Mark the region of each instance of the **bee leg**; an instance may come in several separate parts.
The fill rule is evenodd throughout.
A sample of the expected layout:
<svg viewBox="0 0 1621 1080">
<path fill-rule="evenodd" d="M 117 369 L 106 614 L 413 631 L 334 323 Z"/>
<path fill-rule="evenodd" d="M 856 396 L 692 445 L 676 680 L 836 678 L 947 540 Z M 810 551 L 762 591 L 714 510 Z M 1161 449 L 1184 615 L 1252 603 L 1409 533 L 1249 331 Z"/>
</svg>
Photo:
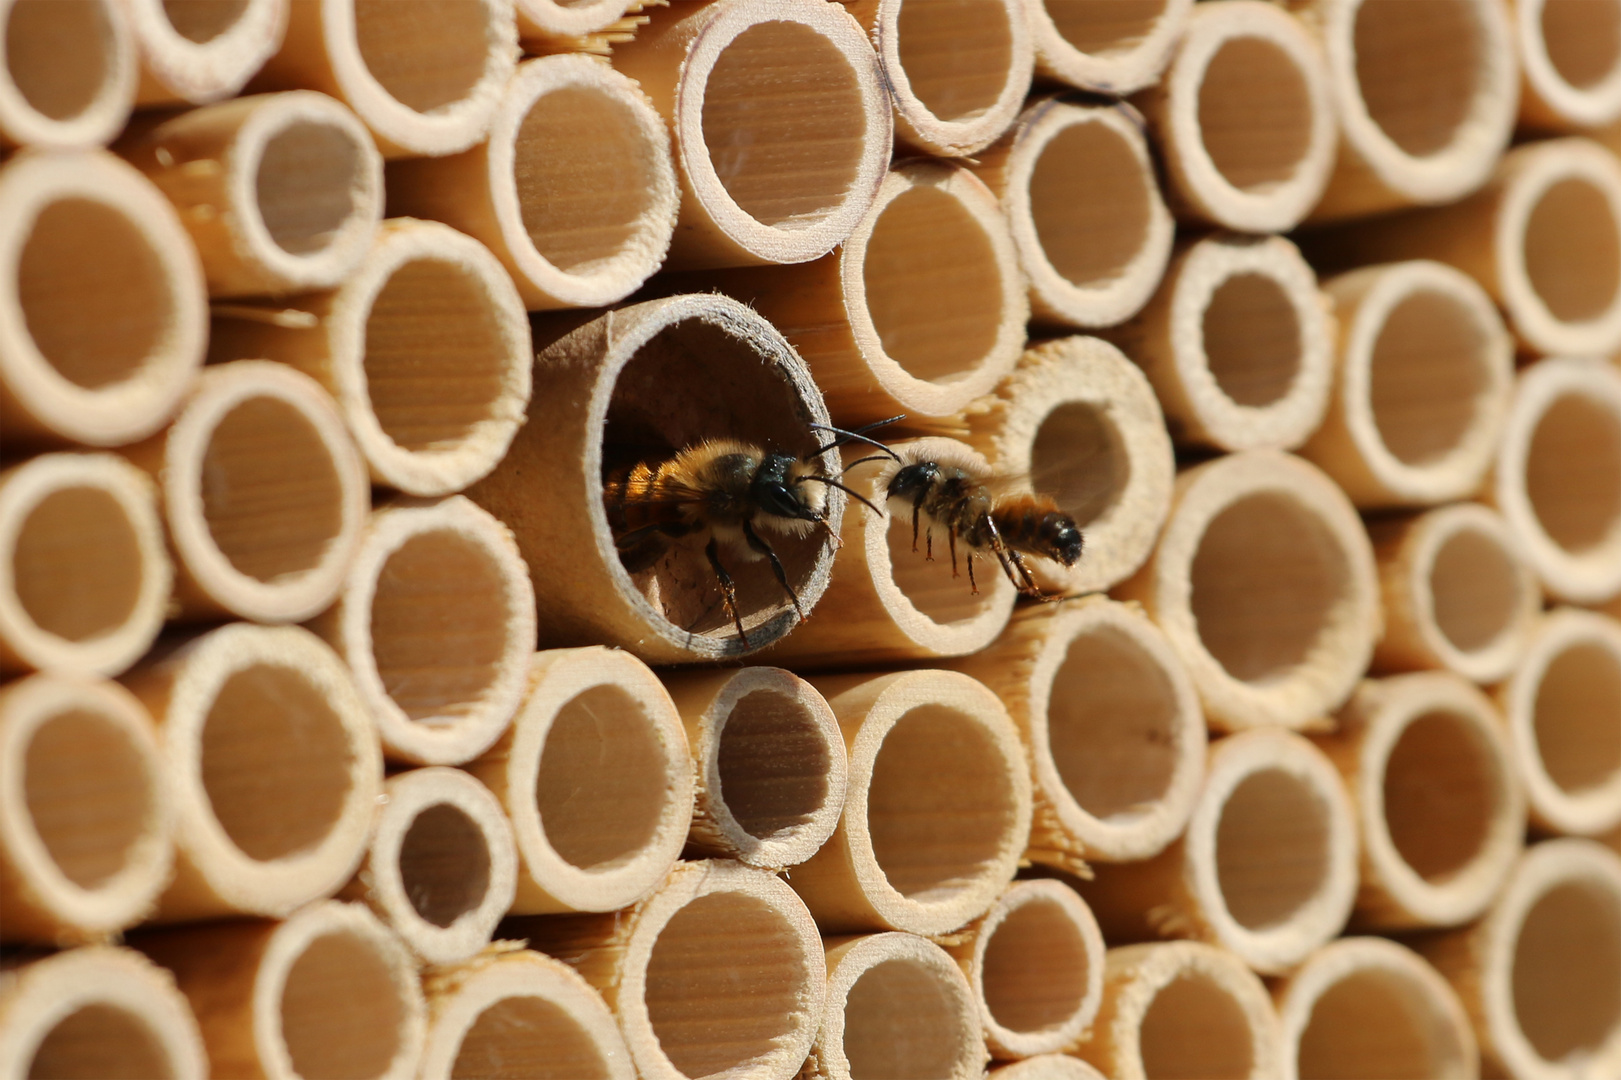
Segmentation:
<svg viewBox="0 0 1621 1080">
<path fill-rule="evenodd" d="M 959 576 L 956 547 L 955 542 L 956 531 L 953 529 L 948 530 L 948 542 L 950 553 L 952 568 L 952 575 L 954 579 Z M 970 577 L 972 580 L 972 575 L 971 554 L 969 569 Z"/>
<path fill-rule="evenodd" d="M 755 532 L 751 523 L 744 521 L 742 531 L 750 548 L 768 559 L 776 579 L 790 598 L 794 608 L 802 622 L 806 617 L 794 590 L 788 582 L 786 572 L 774 550 Z"/>
<path fill-rule="evenodd" d="M 920 520 L 920 505 L 914 501 L 912 516 L 912 552 L 915 553 L 918 549 L 917 544 Z"/>
<path fill-rule="evenodd" d="M 979 593 L 974 573 L 974 555 L 970 550 L 966 559 L 968 575 L 971 587 L 971 594 L 978 595 Z"/>
<path fill-rule="evenodd" d="M 925 532 L 926 550 L 926 561 L 934 561 L 932 550 L 932 526 Z"/>
<path fill-rule="evenodd" d="M 737 608 L 735 583 L 720 561 L 716 541 L 712 536 L 705 548 L 706 555 L 722 589 L 725 608 L 732 617 L 739 636 L 746 648 L 750 645 Z"/>
</svg>

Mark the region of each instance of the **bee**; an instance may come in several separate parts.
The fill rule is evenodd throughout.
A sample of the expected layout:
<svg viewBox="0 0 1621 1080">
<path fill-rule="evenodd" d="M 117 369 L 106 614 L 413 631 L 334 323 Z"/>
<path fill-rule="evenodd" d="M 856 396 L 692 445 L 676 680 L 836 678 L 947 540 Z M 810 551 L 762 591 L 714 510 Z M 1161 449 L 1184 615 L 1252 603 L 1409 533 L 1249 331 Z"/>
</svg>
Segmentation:
<svg viewBox="0 0 1621 1080">
<path fill-rule="evenodd" d="M 1007 480 L 982 476 L 962 464 L 930 460 L 907 462 L 891 453 L 898 466 L 887 481 L 887 498 L 911 505 L 913 550 L 917 550 L 921 518 L 928 517 L 931 526 L 925 533 L 926 558 L 932 560 L 932 526 L 939 525 L 946 529 L 953 574 L 957 575 L 957 541 L 960 537 L 968 548 L 966 560 L 971 590 L 978 592 L 974 574 L 974 555 L 987 550 L 997 559 L 1005 575 L 1022 595 L 1046 601 L 1059 598 L 1040 589 L 1033 581 L 1025 557 L 1047 558 L 1067 568 L 1075 564 L 1083 554 L 1084 538 L 1073 517 L 1061 510 L 1052 498 L 1027 492 L 1006 491 Z"/>
<path fill-rule="evenodd" d="M 814 429 L 834 433 L 838 438 L 803 458 L 734 439 L 711 439 L 680 450 L 663 459 L 642 461 L 606 471 L 603 484 L 605 509 L 621 561 L 631 574 L 652 566 L 676 541 L 708 535 L 703 550 L 722 592 L 724 606 L 745 646 L 749 644 L 737 604 L 735 583 L 720 555 L 723 548 L 745 560 L 765 559 L 801 619 L 806 616 L 779 557 L 763 533 L 799 538 L 819 529 L 838 542 L 827 523 L 827 488 L 838 488 L 881 515 L 877 505 L 822 471 L 819 459 L 826 452 L 863 435 L 821 425 L 809 425 Z"/>
</svg>

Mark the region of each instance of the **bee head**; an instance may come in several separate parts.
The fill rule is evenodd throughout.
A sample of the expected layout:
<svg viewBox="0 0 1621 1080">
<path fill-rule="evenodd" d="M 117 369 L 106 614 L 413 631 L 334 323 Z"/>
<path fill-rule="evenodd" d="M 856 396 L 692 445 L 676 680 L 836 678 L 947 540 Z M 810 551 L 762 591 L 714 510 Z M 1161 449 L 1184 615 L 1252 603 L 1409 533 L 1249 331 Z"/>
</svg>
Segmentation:
<svg viewBox="0 0 1621 1080">
<path fill-rule="evenodd" d="M 902 499 L 914 502 L 922 498 L 940 478 L 940 467 L 936 462 L 924 461 L 901 466 L 888 481 L 887 492 L 888 497 Z"/>
<path fill-rule="evenodd" d="M 1072 517 L 1065 513 L 1055 511 L 1045 515 L 1040 524 L 1038 534 L 1040 543 L 1053 559 L 1066 567 L 1074 565 L 1081 557 L 1083 546 L 1083 534 Z"/>
<path fill-rule="evenodd" d="M 750 498 L 763 513 L 786 519 L 816 522 L 823 518 L 824 497 L 820 488 L 808 488 L 798 483 L 801 462 L 792 455 L 772 452 L 765 455 L 751 482 Z"/>
</svg>

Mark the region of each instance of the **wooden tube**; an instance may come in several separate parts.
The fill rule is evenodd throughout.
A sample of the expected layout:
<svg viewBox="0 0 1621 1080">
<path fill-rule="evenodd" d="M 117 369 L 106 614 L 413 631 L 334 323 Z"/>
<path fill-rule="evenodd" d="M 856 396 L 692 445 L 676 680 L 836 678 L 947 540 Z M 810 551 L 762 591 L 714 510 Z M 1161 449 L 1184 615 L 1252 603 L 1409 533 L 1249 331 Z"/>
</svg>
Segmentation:
<svg viewBox="0 0 1621 1080">
<path fill-rule="evenodd" d="M 336 400 L 376 484 L 423 497 L 457 492 L 487 475 L 509 448 L 531 394 L 533 350 L 522 303 L 503 266 L 477 241 L 439 223 L 400 219 L 384 222 L 354 272 L 330 292 L 303 295 L 274 305 L 222 305 L 215 308 L 210 361 L 265 357 L 293 366 L 318 381 Z"/>
<path fill-rule="evenodd" d="M 601 31 L 610 30 L 630 12 L 638 12 L 648 5 L 645 0 L 516 0 L 515 6 L 520 40 L 526 51 L 540 53 L 577 49 L 590 42 Z M 644 23 L 645 17 L 636 21 Z"/>
<path fill-rule="evenodd" d="M 986 914 L 948 942 L 947 948 L 968 978 L 991 1053 L 996 1058 L 1021 1058 L 1070 1049 L 1077 1045 L 1097 1014 L 1102 994 L 1105 948 L 1097 923 L 1084 902 L 1064 883 L 1052 879 L 1014 882 Z"/>
<path fill-rule="evenodd" d="M 1495 691 L 1505 717 L 1513 754 L 1526 793 L 1532 825 L 1545 832 L 1596 835 L 1621 826 L 1621 623 L 1600 614 L 1559 608 L 1539 620 L 1517 671 Z"/>
<path fill-rule="evenodd" d="M 196 3 L 189 0 L 126 0 L 125 7 L 140 53 L 141 77 L 137 100 L 142 106 L 209 103 L 236 95 L 283 43 L 291 0 L 232 0 L 223 4 Z"/>
<path fill-rule="evenodd" d="M 1282 1077 L 1286 1080 L 1305 1080 L 1312 1077 L 1427 1077 L 1436 1080 L 1466 1080 L 1480 1076 L 1479 1050 L 1468 1017 L 1455 992 L 1430 965 L 1408 949 L 1392 941 L 1372 937 L 1343 939 L 1318 950 L 1296 971 L 1272 988 L 1283 1031 Z"/>
<path fill-rule="evenodd" d="M 1365 681 L 1338 715 L 1335 733 L 1316 740 L 1341 772 L 1355 808 L 1360 839 L 1360 888 L 1353 920 L 1357 927 L 1382 931 L 1458 925 L 1477 917 L 1495 896 L 1521 850 L 1526 820 L 1526 799 L 1516 772 L 1513 750 L 1496 709 L 1482 693 L 1453 674 L 1426 672 Z"/>
<path fill-rule="evenodd" d="M 1272 451 L 1248 451 L 1195 466 L 1178 476 L 1169 517 L 1156 550 L 1144 568 L 1115 591 L 1116 597 L 1139 601 L 1167 636 L 1199 690 L 1209 724 L 1221 731 L 1271 724 L 1307 728 L 1345 699 L 1368 664 L 1381 624 L 1377 573 L 1368 536 L 1346 497 L 1324 474 L 1301 460 Z"/>
<path fill-rule="evenodd" d="M 1504 155 L 1486 185 L 1459 202 L 1330 229 L 1310 239 L 1308 250 L 1317 261 L 1337 266 L 1420 258 L 1435 259 L 1458 268 L 1478 281 L 1503 309 L 1522 352 L 1544 355 L 1606 356 L 1621 347 L 1621 165 L 1607 149 L 1587 139 L 1567 138 L 1523 144 Z M 1460 0 L 1434 5 L 1444 11 L 1459 6 Z"/>
<path fill-rule="evenodd" d="M 1323 424 L 1305 444 L 1300 454 L 1321 466 L 1361 508 L 1432 504 L 1470 496 L 1478 491 L 1490 465 L 1513 390 L 1514 345 L 1490 299 L 1467 275 L 1440 263 L 1420 260 L 1366 268 L 1329 279 L 1323 287 L 1339 319 L 1333 396 Z"/>
<path fill-rule="evenodd" d="M 1201 943 L 1179 942 L 1114 947 L 1108 951 L 1102 1006 L 1088 1039 L 1077 1054 L 1116 1080 L 1146 1080 L 1157 1077 L 1224 1077 L 1236 1080 L 1258 1080 L 1279 1075 L 1283 1066 L 1280 1026 L 1264 984 L 1235 957 L 1225 951 Z"/>
<path fill-rule="evenodd" d="M 752 666 L 730 671 L 670 673 L 661 676 L 682 718 L 695 768 L 695 807 L 687 842 L 689 850 L 707 857 L 730 858 L 774 872 L 804 862 L 832 835 L 844 806 L 848 782 L 848 756 L 838 722 L 825 700 L 811 684 L 780 668 Z"/>
<path fill-rule="evenodd" d="M 0 905 L 5 911 L 0 940 L 63 944 L 102 939 L 131 926 L 149 913 L 172 871 L 174 808 L 146 709 L 117 683 L 37 674 L 0 687 L 0 759 L 10 763 L 0 779 Z"/>
<path fill-rule="evenodd" d="M 1228 737 L 1212 745 L 1204 785 L 1183 836 L 1155 858 L 1144 862 L 1097 865 L 1095 880 L 1077 884 L 1110 941 L 1141 941 L 1164 937 L 1188 937 L 1223 946 L 1257 971 L 1270 974 L 1285 972 L 1339 933 L 1349 916 L 1358 886 L 1356 820 L 1344 783 L 1330 760 L 1306 739 L 1288 732 L 1265 728 Z"/>
<path fill-rule="evenodd" d="M 174 423 L 155 438 L 127 449 L 129 458 L 155 477 L 176 563 L 175 595 L 183 618 L 214 619 L 229 613 L 267 623 L 305 620 L 327 607 L 338 593 L 364 528 L 369 498 L 365 468 L 334 404 L 313 380 L 282 365 L 263 361 L 241 361 L 207 367 Z"/>
<path fill-rule="evenodd" d="M 1017 596 L 1014 586 L 989 558 L 978 559 L 976 594 L 965 577 L 954 574 L 947 554 L 931 561 L 923 551 L 914 550 L 909 514 L 893 515 L 886 508 L 882 518 L 860 505 L 849 504 L 843 520 L 842 542 L 833 559 L 834 572 L 826 603 L 833 616 L 810 619 L 766 655 L 772 662 L 795 667 L 830 667 L 969 655 L 989 645 L 1006 626 Z M 990 465 L 980 453 L 956 440 L 929 436 L 890 444 L 903 459 L 963 462 L 979 475 L 991 476 Z M 888 470 L 864 470 L 844 482 L 883 508 Z"/>
<path fill-rule="evenodd" d="M 708 0 L 658 12 L 650 23 L 612 51 L 614 67 L 638 82 L 670 126 L 681 185 L 680 221 L 669 258 L 673 269 L 802 262 L 820 257 L 845 240 L 870 208 L 889 162 L 893 128 L 889 95 L 882 88 L 878 61 L 859 25 L 841 5 L 805 0 Z M 786 81 L 775 73 L 790 70 L 795 74 Z"/>
<path fill-rule="evenodd" d="M 349 676 L 336 655 L 309 632 L 297 627 L 263 627 L 237 623 L 215 629 L 148 660 L 123 680 L 154 716 L 176 807 L 176 876 L 159 903 L 158 919 L 176 921 L 239 913 L 280 916 L 335 890 L 351 877 L 364 852 L 383 778 L 377 738 Z"/>
<path fill-rule="evenodd" d="M 1029 289 L 1032 313 L 1037 322 L 1081 328 L 1113 325 L 1133 315 L 1147 302 L 1162 276 L 1171 251 L 1174 225 L 1159 191 L 1154 165 L 1142 128 L 1126 110 L 1113 106 L 1087 105 L 1055 96 L 1036 99 L 1018 118 L 1009 134 L 978 155 L 973 170 L 999 198 Z"/>
<path fill-rule="evenodd" d="M 1029 5 L 1038 74 L 1044 79 L 1109 94 L 1127 94 L 1155 82 L 1160 76 L 1194 3 L 1190 0 L 1149 0 L 1128 7 L 1075 3 L 1070 0 L 1035 0 Z"/>
<path fill-rule="evenodd" d="M 675 227 L 679 196 L 667 129 L 651 103 L 632 79 L 586 55 L 555 55 L 525 62 L 504 90 L 486 141 L 459 155 L 394 162 L 388 169 L 389 212 L 444 221 L 484 243 L 508 269 L 526 306 L 532 309 L 607 306 L 637 290 L 662 265 Z"/>
<path fill-rule="evenodd" d="M 503 89 L 515 69 L 518 52 L 512 0 L 439 0 L 403 5 L 373 0 L 303 0 L 293 3 L 285 41 L 249 85 L 251 90 L 315 89 L 348 104 L 371 131 L 384 157 L 437 156 L 464 151 L 484 138 Z"/>
<path fill-rule="evenodd" d="M 282 922 L 254 920 L 219 922 L 141 935 L 133 944 L 171 971 L 197 1014 L 213 1075 L 286 1080 L 317 1076 L 404 1080 L 417 1076 L 425 1029 L 424 1002 L 410 953 L 364 906 L 329 901 L 311 904 Z"/>
<path fill-rule="evenodd" d="M 458 768 L 432 767 L 399 772 L 384 784 L 381 809 L 377 813 L 366 855 L 354 879 L 341 894 L 346 899 L 363 900 L 417 958 L 431 966 L 466 962 L 488 944 L 496 925 L 511 906 L 516 884 L 517 858 L 511 831 L 501 805 L 482 784 Z"/>
<path fill-rule="evenodd" d="M 1509 140 L 1515 117 L 1517 72 L 1507 6 L 1495 0 L 1449 0 L 1417 6 L 1364 0 L 1307 0 L 1299 6 L 1302 19 L 1318 35 L 1340 133 L 1337 163 L 1327 189 L 1312 215 L 1316 220 L 1361 216 L 1409 205 L 1448 203 L 1480 186 Z"/>
<path fill-rule="evenodd" d="M 512 529 L 535 582 L 542 646 L 598 642 L 623 647 L 652 662 L 687 662 L 741 656 L 786 635 L 800 620 L 765 561 L 729 560 L 747 640 L 741 640 L 724 610 L 719 586 L 699 543 L 673 546 L 663 560 L 632 578 L 617 553 L 603 500 L 604 467 L 643 453 L 648 445 L 684 448 L 715 438 L 739 439 L 787 453 L 810 454 L 821 444 L 807 425 L 830 423 L 819 392 L 793 349 L 762 316 L 734 300 L 714 295 L 683 295 L 616 309 L 542 349 L 536 365 L 545 382 L 530 402 L 528 419 L 494 472 L 467 493 Z M 819 531 L 802 538 L 771 538 L 804 610 L 809 613 L 826 588 L 834 556 L 830 539 Z M 827 526 L 837 533 L 845 510 L 842 491 L 827 495 Z M 819 459 L 827 475 L 837 474 L 832 452 Z"/>
<path fill-rule="evenodd" d="M 673 1080 L 721 1074 L 741 1080 L 787 1080 L 798 1072 L 822 1023 L 827 970 L 816 926 L 795 893 L 775 875 L 727 860 L 680 863 L 657 892 L 627 910 L 602 915 L 513 920 L 510 928 L 530 939 L 533 946 L 568 962 L 601 993 L 616 1017 L 638 1074 L 646 1080 Z"/>
<path fill-rule="evenodd" d="M 1282 232 L 1299 223 L 1320 198 L 1333 167 L 1335 134 L 1333 108 L 1321 53 L 1308 31 L 1283 7 L 1251 0 L 1226 0 L 1193 7 L 1162 81 L 1131 98 L 1143 114 L 1166 163 L 1167 195 L 1179 219 L 1250 232 Z"/>
<path fill-rule="evenodd" d="M 1015 1062 L 996 1064 L 987 1074 L 995 1080 L 1104 1080 L 1103 1075 L 1087 1063 L 1066 1054 L 1045 1054 Z"/>
<path fill-rule="evenodd" d="M 1487 496 L 1503 516 L 1521 554 L 1554 599 L 1577 603 L 1602 603 L 1621 593 L 1621 371 L 1603 361 L 1559 358 L 1538 362 L 1520 375 L 1500 441 Z"/>
<path fill-rule="evenodd" d="M 159 187 L 174 205 L 200 256 L 211 295 L 220 297 L 285 294 L 332 288 L 353 272 L 372 243 L 383 208 L 383 163 L 365 126 L 343 105 L 313 90 L 248 96 L 182 113 L 125 137 L 117 149 Z"/>
<path fill-rule="evenodd" d="M 948 157 L 971 157 L 994 142 L 1014 120 L 1029 90 L 1034 64 L 1032 33 L 1025 0 L 941 0 L 907 6 L 903 0 L 852 0 L 846 5 L 871 36 L 893 105 L 896 142 L 919 152 Z"/>
<path fill-rule="evenodd" d="M 966 1080 L 982 1076 L 988 1059 L 973 991 L 952 957 L 936 944 L 911 934 L 891 932 L 827 940 L 827 1007 L 815 1042 L 801 1075 L 843 1080 L 866 1076 L 927 1076 L 950 1080 Z"/>
<path fill-rule="evenodd" d="M 1034 798 L 1033 828 L 1026 859 L 1081 871 L 1088 860 L 1115 862 L 1146 859 L 1160 852 L 1183 830 L 1203 779 L 1206 733 L 1197 693 L 1165 635 L 1136 607 L 1095 596 L 1057 606 L 1022 608 L 999 639 L 981 653 L 953 662 L 953 666 L 983 681 L 1006 705 L 1020 732 L 1031 762 Z"/>
<path fill-rule="evenodd" d="M 197 257 L 173 209 L 154 186 L 111 154 L 101 153 L 21 153 L 0 167 L 0 328 L 0 426 L 5 426 L 8 448 L 75 443 L 109 447 L 145 438 L 167 421 L 186 392 L 203 357 L 207 335 L 206 291 Z M 76 10 L 84 0 L 24 0 L 51 9 Z"/>
<path fill-rule="evenodd" d="M 1556 840 L 1533 845 L 1519 862 L 1497 902 L 1483 919 L 1463 929 L 1419 942 L 1418 949 L 1451 982 L 1474 1026 L 1486 1075 L 1504 1075 L 1531 1080 L 1573 1080 L 1577 1077 L 1614 1075 L 1621 1067 L 1621 997 L 1616 974 L 1621 968 L 1621 858 L 1593 841 Z"/>
<path fill-rule="evenodd" d="M 1044 342 L 1026 351 L 1013 373 L 998 386 L 994 396 L 979 401 L 966 412 L 967 441 L 991 460 L 998 475 L 1028 478 L 1034 491 L 1053 497 L 1084 531 L 1086 550 L 1076 565 L 1066 568 L 1048 559 L 1034 560 L 1030 568 L 1035 581 L 1045 591 L 1073 595 L 1105 590 L 1131 576 L 1146 560 L 1168 512 L 1175 467 L 1172 444 L 1149 380 L 1115 346 L 1096 338 L 1078 336 Z"/>
<path fill-rule="evenodd" d="M 108 143 L 124 125 L 134 104 L 138 74 L 135 44 L 124 5 L 116 0 L 8 0 L 0 5 L 0 35 L 4 40 L 6 57 L 0 68 L 0 146 L 85 147 Z"/>
<path fill-rule="evenodd" d="M 533 593 L 525 565 L 507 528 L 462 496 L 434 502 L 399 500 L 375 509 L 337 601 L 309 624 L 346 660 L 390 760 L 456 766 L 483 754 L 503 733 L 524 696 L 536 636 Z"/>
<path fill-rule="evenodd" d="M 593 647 L 544 651 L 533 656 L 526 699 L 511 726 L 490 751 L 467 767 L 495 793 L 512 822 L 521 866 L 512 910 L 520 914 L 613 911 L 640 901 L 662 882 L 680 855 L 693 813 L 693 772 L 681 720 L 666 690 L 648 667 L 623 651 Z"/>
<path fill-rule="evenodd" d="M 1609 125 L 1621 119 L 1621 5 L 1611 0 L 1516 0 L 1512 5 L 1514 37 L 1519 61 L 1520 85 L 1519 118 L 1521 126 L 1545 131 L 1566 132 Z"/>
<path fill-rule="evenodd" d="M 112 454 L 43 454 L 0 472 L 0 673 L 44 669 L 83 675 L 118 675 L 147 651 L 162 627 L 173 578 L 152 483 L 144 474 Z"/>
<path fill-rule="evenodd" d="M 893 929 L 925 934 L 947 934 L 987 911 L 1013 876 L 1029 835 L 1031 808 L 1030 779 L 1018 735 L 1002 704 L 983 684 L 954 671 L 920 670 L 883 675 L 839 676 L 815 680 L 839 720 L 850 755 L 849 789 L 840 823 L 832 838 L 809 860 L 793 870 L 790 880 L 827 934 Z"/>
<path fill-rule="evenodd" d="M 871 209 L 837 250 L 818 261 L 791 267 L 737 270 L 678 279 L 682 287 L 711 287 L 744 301 L 778 327 L 808 364 L 836 422 L 846 426 L 878 422 L 903 413 L 914 421 L 956 414 L 987 393 L 1012 369 L 1024 344 L 1029 310 L 1026 285 L 1008 226 L 991 191 L 965 167 L 938 161 L 914 161 L 889 172 Z"/>
<path fill-rule="evenodd" d="M 429 1023 L 420 1074 L 421 1080 L 449 1080 L 453 1077 L 534 1077 L 558 1080 L 635 1080 L 636 1074 L 616 1023 L 597 991 L 568 965 L 542 954 L 503 943 L 462 964 L 433 970 L 425 978 Z"/>
<path fill-rule="evenodd" d="M 1144 369 L 1155 389 L 1177 443 L 1230 452 L 1262 447 L 1290 449 L 1306 441 L 1325 416 L 1333 381 L 1335 324 L 1312 271 L 1293 244 L 1282 237 L 1250 238 L 1217 233 L 1185 245 L 1174 257 L 1157 292 L 1140 314 L 1125 324 L 1100 331 Z"/>
<path fill-rule="evenodd" d="M 1372 658 L 1374 671 L 1389 672 L 1445 668 L 1477 683 L 1488 684 L 1505 679 L 1520 662 L 1542 604 L 1538 583 L 1501 516 L 1476 503 L 1460 503 L 1412 516 L 1370 523 L 1369 529 L 1379 569 L 1385 626 Z"/>
<path fill-rule="evenodd" d="M 192 1009 L 168 973 L 129 949 L 90 945 L 0 969 L 0 1075 L 9 1078 L 38 1077 L 143 1077 L 167 1080 L 202 1080 L 209 1075 L 209 1063 Z"/>
</svg>

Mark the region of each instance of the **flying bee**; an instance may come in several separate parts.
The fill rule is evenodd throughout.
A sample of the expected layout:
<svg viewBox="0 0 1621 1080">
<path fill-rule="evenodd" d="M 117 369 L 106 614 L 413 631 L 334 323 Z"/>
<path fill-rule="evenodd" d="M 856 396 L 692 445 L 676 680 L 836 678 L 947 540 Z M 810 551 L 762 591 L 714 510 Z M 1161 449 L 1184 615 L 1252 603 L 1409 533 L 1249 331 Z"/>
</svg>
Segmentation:
<svg viewBox="0 0 1621 1080">
<path fill-rule="evenodd" d="M 838 542 L 827 522 L 827 488 L 839 488 L 880 515 L 879 507 L 821 470 L 821 455 L 852 440 L 869 441 L 860 433 L 811 424 L 811 428 L 835 433 L 837 439 L 804 458 L 769 450 L 737 439 L 712 439 L 684 448 L 661 460 L 646 460 L 608 471 L 604 479 L 604 505 L 622 563 L 631 574 L 652 566 L 676 540 L 708 534 L 704 552 L 721 590 L 724 605 L 746 647 L 748 640 L 737 605 L 735 582 L 721 559 L 722 547 L 746 560 L 765 559 L 801 619 L 806 616 L 780 559 L 762 532 L 801 538 L 819 529 Z"/>
<path fill-rule="evenodd" d="M 985 476 L 962 464 L 933 460 L 907 462 L 892 454 L 898 466 L 887 481 L 887 498 L 911 505 L 913 550 L 917 550 L 921 518 L 928 517 L 931 526 L 925 534 L 926 558 L 932 559 L 932 526 L 945 527 L 954 577 L 957 573 L 957 542 L 959 537 L 968 548 L 966 561 L 971 590 L 979 592 L 974 576 L 974 555 L 988 550 L 997 560 L 1008 579 L 1022 595 L 1043 600 L 1058 599 L 1037 587 L 1025 562 L 1026 557 L 1046 558 L 1067 568 L 1080 560 L 1084 538 L 1073 517 L 1061 510 L 1052 498 L 1027 492 L 1006 491 L 1007 481 Z"/>
</svg>

